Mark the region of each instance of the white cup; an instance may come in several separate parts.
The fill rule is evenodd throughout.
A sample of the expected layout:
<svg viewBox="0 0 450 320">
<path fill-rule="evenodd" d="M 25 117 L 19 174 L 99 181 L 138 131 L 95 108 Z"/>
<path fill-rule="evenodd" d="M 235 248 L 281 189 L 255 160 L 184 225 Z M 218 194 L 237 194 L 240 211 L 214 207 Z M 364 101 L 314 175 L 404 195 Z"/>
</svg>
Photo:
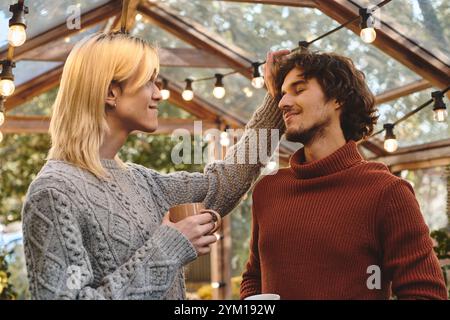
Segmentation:
<svg viewBox="0 0 450 320">
<path fill-rule="evenodd" d="M 244 299 L 245 300 L 280 300 L 280 295 L 276 294 L 272 294 L 268 293 L 266 294 L 261 294 L 249 296 Z"/>
</svg>

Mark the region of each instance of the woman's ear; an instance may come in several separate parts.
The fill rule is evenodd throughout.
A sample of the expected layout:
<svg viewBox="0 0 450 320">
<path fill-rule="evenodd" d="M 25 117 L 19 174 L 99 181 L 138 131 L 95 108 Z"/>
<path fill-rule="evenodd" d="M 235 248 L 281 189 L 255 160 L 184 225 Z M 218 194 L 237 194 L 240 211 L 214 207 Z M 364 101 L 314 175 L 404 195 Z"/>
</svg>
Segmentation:
<svg viewBox="0 0 450 320">
<path fill-rule="evenodd" d="M 105 104 L 111 107 L 116 107 L 117 105 L 117 99 L 120 94 L 121 91 L 119 86 L 117 83 L 113 81 L 109 86 L 107 96 L 105 100 Z"/>
</svg>

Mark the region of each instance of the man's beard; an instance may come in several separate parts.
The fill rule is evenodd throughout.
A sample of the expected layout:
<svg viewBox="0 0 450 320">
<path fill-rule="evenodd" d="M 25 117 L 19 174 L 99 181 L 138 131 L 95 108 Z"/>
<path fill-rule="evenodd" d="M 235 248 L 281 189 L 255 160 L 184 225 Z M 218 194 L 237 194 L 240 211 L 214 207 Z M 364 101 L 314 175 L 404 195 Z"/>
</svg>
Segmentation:
<svg viewBox="0 0 450 320">
<path fill-rule="evenodd" d="M 324 136 L 325 129 L 329 124 L 329 119 L 327 119 L 315 124 L 311 128 L 304 130 L 300 129 L 292 130 L 287 130 L 285 135 L 287 140 L 293 142 L 299 142 L 305 145 L 309 145 L 316 140 Z"/>
</svg>

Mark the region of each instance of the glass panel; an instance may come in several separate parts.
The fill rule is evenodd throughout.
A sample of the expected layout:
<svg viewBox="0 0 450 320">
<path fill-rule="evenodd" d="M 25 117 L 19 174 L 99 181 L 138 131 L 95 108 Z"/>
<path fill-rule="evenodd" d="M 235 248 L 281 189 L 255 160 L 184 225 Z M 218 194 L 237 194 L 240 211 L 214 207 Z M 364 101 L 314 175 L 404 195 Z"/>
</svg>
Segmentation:
<svg viewBox="0 0 450 320">
<path fill-rule="evenodd" d="M 447 184 L 447 179 L 444 167 L 435 167 L 433 168 L 410 171 L 406 169 L 400 173 L 402 177 L 410 182 L 413 187 L 423 215 L 426 222 L 431 231 L 447 227 L 448 222 L 448 218 L 446 214 Z"/>
<path fill-rule="evenodd" d="M 48 45 L 51 46 L 56 46 L 60 43 L 62 42 L 69 43 L 75 43 L 79 41 L 85 37 L 89 35 L 102 30 L 105 24 L 106 23 L 102 22 L 88 29 L 84 29 L 77 33 L 63 39 L 59 39 Z"/>
<path fill-rule="evenodd" d="M 159 106 L 158 118 L 170 118 L 189 119 L 196 119 L 193 115 L 186 111 L 174 105 L 167 101 L 163 101 L 161 102 L 160 102 L 158 108 Z"/>
<path fill-rule="evenodd" d="M 139 14 L 136 17 L 137 21 L 134 28 L 131 30 L 131 34 L 136 36 L 147 40 L 152 43 L 156 43 L 159 47 L 168 48 L 192 48 L 192 46 L 179 39 L 170 33 L 154 25 L 147 21 L 143 15 Z"/>
<path fill-rule="evenodd" d="M 55 88 L 35 97 L 29 101 L 19 106 L 8 112 L 8 114 L 13 115 L 44 115 L 51 116 L 51 108 L 56 98 L 59 86 Z M 182 109 L 181 109 L 167 101 L 162 101 L 159 106 L 159 118 L 171 118 L 192 119 L 196 118 L 193 115 Z"/>
<path fill-rule="evenodd" d="M 70 6 L 79 6 L 82 15 L 83 14 L 111 0 L 60 0 L 56 6 L 54 1 L 44 0 L 35 0 L 33 1 L 26 1 L 26 4 L 29 8 L 29 14 L 25 15 L 27 22 L 27 38 L 29 39 L 54 27 L 63 23 L 69 17 L 73 15 L 74 11 Z M 5 44 L 5 39 L 7 39 L 8 26 L 8 21 L 13 14 L 9 11 L 10 4 L 17 3 L 17 0 L 9 0 L 0 2 L 0 46 Z"/>
<path fill-rule="evenodd" d="M 407 120 L 398 124 L 395 128 L 395 133 L 400 147 L 404 147 L 414 145 L 450 138 L 450 127 L 447 122 L 440 123 L 433 121 L 433 103 L 427 107 L 414 115 Z M 378 107 L 380 116 L 376 130 L 383 129 L 383 124 L 393 122 L 400 118 L 408 112 L 424 103 L 431 98 L 431 92 L 437 90 L 435 88 L 421 91 L 398 99 L 390 103 L 382 104 Z M 377 137 L 384 140 L 384 132 Z"/>
<path fill-rule="evenodd" d="M 159 4 L 171 9 L 188 21 L 193 20 L 224 39 L 228 43 L 241 48 L 248 52 L 249 57 L 263 61 L 269 49 L 273 50 L 296 47 L 299 40 L 310 40 L 340 25 L 317 9 L 287 7 L 271 5 L 236 3 L 221 1 L 204 1 L 200 0 L 184 1 L 168 0 Z M 358 36 L 345 28 L 338 32 L 315 43 L 312 49 L 326 51 L 332 51 L 352 58 L 356 65 L 366 74 L 369 85 L 374 93 L 378 94 L 386 90 L 406 84 L 421 79 L 416 74 L 372 45 L 365 44 Z"/>
<path fill-rule="evenodd" d="M 29 101 L 15 108 L 8 112 L 8 114 L 13 115 L 40 115 L 51 116 L 51 108 L 56 98 L 59 86 L 55 88 L 33 98 Z"/>
<path fill-rule="evenodd" d="M 429 51 L 434 55 L 445 63 L 450 65 L 450 49 L 449 45 L 450 33 L 450 20 L 448 14 L 450 7 L 449 1 L 443 0 L 395 0 L 387 4 L 380 12 L 380 19 L 401 34 L 417 43 L 424 49 Z M 369 7 L 378 3 L 380 0 L 357 0 L 356 3 L 363 7 Z"/>
<path fill-rule="evenodd" d="M 24 60 L 16 61 L 16 68 L 12 69 L 15 76 L 15 83 L 16 87 L 24 83 L 49 71 L 63 64 L 62 62 L 50 61 L 39 61 L 35 60 L 31 61 Z M 94 33 L 101 30 L 103 23 L 94 26 L 90 28 L 71 36 L 64 39 L 60 39 L 53 41 L 47 45 L 50 48 L 52 48 L 63 45 L 70 42 L 74 43 L 80 40 L 86 36 Z"/>
<path fill-rule="evenodd" d="M 245 121 L 249 119 L 251 115 L 263 98 L 265 94 L 265 90 L 253 88 L 249 80 L 241 75 L 237 74 L 233 74 L 224 78 L 223 82 L 226 90 L 226 94 L 224 98 L 219 100 L 214 97 L 212 93 L 215 81 L 213 80 L 194 82 L 193 85 L 194 94 L 199 96 L 228 113 L 239 117 Z M 161 67 L 161 74 L 176 83 L 181 87 L 185 87 L 184 79 L 188 78 L 197 79 L 208 77 L 217 73 L 227 73 L 231 69 L 216 69 L 194 68 L 179 68 Z"/>
<path fill-rule="evenodd" d="M 51 70 L 63 64 L 62 62 L 38 61 L 30 61 L 23 60 L 16 62 L 16 68 L 13 70 L 15 78 L 14 80 L 16 87 Z"/>
</svg>

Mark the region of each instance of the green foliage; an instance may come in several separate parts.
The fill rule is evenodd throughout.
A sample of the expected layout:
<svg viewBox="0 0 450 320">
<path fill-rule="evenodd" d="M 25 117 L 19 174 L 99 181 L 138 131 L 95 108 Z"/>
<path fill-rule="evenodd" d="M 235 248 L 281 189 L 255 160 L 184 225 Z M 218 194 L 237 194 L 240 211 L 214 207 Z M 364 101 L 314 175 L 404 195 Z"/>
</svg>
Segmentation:
<svg viewBox="0 0 450 320">
<path fill-rule="evenodd" d="M 447 229 L 442 229 L 431 232 L 431 237 L 436 240 L 437 244 L 438 245 L 434 247 L 434 249 L 439 259 L 446 259 L 450 258 L 450 237 L 448 232 Z"/>
<path fill-rule="evenodd" d="M 27 102 L 12 110 L 7 114 L 14 115 L 43 115 L 41 116 L 47 115 L 47 116 L 51 115 L 51 108 L 54 101 L 55 101 L 58 90 L 59 87 L 56 87 L 43 94 L 37 96 L 33 98 Z"/>
<path fill-rule="evenodd" d="M 44 164 L 46 155 L 50 145 L 50 140 L 48 134 L 5 134 L 4 139 L 0 145 L 0 223 L 6 224 L 20 219 L 20 213 L 25 194 L 29 185 Z"/>
<path fill-rule="evenodd" d="M 15 300 L 17 296 L 17 294 L 14 289 L 10 282 L 11 273 L 8 270 L 8 258 L 9 252 L 4 252 L 2 251 L 4 250 L 0 251 L 0 300 Z"/>
</svg>

